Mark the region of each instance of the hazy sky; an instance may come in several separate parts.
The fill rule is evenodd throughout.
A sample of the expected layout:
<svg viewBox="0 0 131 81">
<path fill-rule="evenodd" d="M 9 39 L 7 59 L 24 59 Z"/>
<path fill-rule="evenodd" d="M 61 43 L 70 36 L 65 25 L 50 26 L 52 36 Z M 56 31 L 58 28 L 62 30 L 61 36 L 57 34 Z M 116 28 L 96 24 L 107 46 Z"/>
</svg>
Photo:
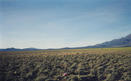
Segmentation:
<svg viewBox="0 0 131 81">
<path fill-rule="evenodd" d="M 125 36 L 130 33 L 131 33 L 131 0 L 0 0 L 0 48 L 7 48 L 11 47 L 22 48 L 32 47 L 41 48 L 58 48 L 65 47 L 84 46 L 91 45 L 107 41 Z"/>
</svg>

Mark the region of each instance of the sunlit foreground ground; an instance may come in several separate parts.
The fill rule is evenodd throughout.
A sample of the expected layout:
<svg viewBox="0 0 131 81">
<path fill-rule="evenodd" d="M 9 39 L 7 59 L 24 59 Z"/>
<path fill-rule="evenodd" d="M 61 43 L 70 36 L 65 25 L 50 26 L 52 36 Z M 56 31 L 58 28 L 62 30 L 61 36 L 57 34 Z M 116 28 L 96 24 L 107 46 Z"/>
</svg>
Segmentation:
<svg viewBox="0 0 131 81">
<path fill-rule="evenodd" d="M 126 47 L 124 48 L 106 48 L 78 49 L 49 50 L 31 51 L 25 51 L 7 52 L 0 52 L 0 81 L 131 81 L 131 47 Z"/>
</svg>

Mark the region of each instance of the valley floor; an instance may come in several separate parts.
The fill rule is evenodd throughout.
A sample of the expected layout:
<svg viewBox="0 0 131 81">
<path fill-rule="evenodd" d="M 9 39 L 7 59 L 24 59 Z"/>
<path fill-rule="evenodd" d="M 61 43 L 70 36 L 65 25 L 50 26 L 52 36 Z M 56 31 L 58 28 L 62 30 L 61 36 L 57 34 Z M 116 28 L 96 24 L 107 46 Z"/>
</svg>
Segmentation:
<svg viewBox="0 0 131 81">
<path fill-rule="evenodd" d="M 53 50 L 49 50 L 31 51 L 20 51 L 0 52 L 0 81 L 131 81 L 131 47 L 127 47 L 123 48 L 100 48 L 80 49 L 73 49 Z"/>
</svg>

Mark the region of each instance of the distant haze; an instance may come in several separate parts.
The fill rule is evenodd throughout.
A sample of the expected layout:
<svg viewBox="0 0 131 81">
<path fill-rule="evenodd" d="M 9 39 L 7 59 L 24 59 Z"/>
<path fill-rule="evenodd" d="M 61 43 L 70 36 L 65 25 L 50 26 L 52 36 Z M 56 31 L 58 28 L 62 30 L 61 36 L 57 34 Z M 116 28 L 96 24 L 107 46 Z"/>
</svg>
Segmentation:
<svg viewBox="0 0 131 81">
<path fill-rule="evenodd" d="M 75 47 L 92 45 L 115 39 L 126 36 L 127 35 L 131 33 L 131 4 L 130 6 L 131 0 L 0 0 L 0 48 L 8 48 L 12 47 L 19 48 L 26 48 L 30 47 L 41 48 L 45 49 L 48 48 L 56 48 L 71 47 Z"/>
</svg>

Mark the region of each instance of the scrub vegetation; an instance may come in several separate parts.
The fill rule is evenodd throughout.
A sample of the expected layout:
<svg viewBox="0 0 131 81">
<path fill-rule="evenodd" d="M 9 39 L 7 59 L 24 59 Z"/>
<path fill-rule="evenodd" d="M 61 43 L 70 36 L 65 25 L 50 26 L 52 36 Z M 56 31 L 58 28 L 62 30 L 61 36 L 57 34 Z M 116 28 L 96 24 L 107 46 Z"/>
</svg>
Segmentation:
<svg viewBox="0 0 131 81">
<path fill-rule="evenodd" d="M 131 81 L 131 47 L 125 47 L 121 48 L 99 48 L 79 49 L 68 49 L 52 50 L 48 50 L 30 51 L 16 51 L 0 52 L 0 81 Z"/>
</svg>

